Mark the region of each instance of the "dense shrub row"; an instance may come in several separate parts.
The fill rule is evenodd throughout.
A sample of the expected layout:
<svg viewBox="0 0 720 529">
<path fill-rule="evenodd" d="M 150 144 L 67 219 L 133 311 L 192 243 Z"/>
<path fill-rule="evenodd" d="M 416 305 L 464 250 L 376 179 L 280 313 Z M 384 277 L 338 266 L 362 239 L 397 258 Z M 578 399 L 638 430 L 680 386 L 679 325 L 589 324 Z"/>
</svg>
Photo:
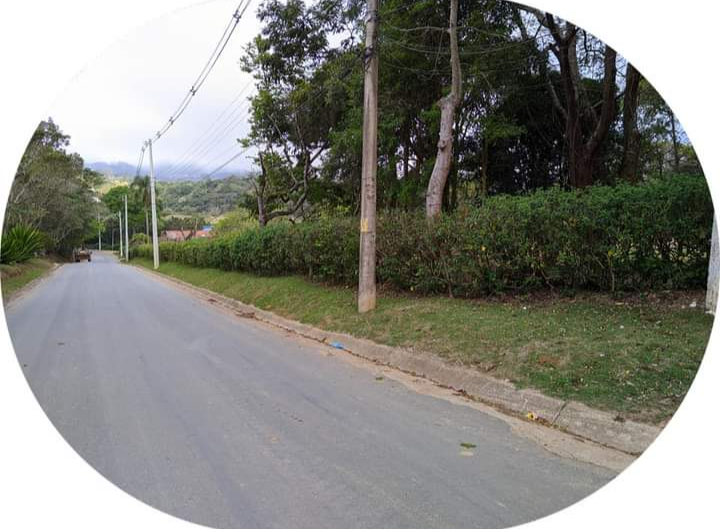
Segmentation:
<svg viewBox="0 0 720 529">
<path fill-rule="evenodd" d="M 707 185 L 702 177 L 676 177 L 635 186 L 595 187 L 582 191 L 566 191 L 556 188 L 522 196 L 499 196 L 488 199 L 482 206 L 445 216 L 431 226 L 419 215 L 398 212 L 382 215 L 378 223 L 378 280 L 397 289 L 426 293 L 448 293 L 459 296 L 474 296 L 508 290 L 521 291 L 545 287 L 613 290 L 703 287 L 706 277 L 713 210 Z M 282 223 L 214 239 L 161 244 L 161 259 L 193 265 L 251 272 L 264 275 L 303 274 L 324 281 L 355 285 L 358 272 L 358 220 L 354 218 L 331 218 L 293 225 Z M 140 246 L 136 254 L 151 258 L 151 246 Z"/>
</svg>

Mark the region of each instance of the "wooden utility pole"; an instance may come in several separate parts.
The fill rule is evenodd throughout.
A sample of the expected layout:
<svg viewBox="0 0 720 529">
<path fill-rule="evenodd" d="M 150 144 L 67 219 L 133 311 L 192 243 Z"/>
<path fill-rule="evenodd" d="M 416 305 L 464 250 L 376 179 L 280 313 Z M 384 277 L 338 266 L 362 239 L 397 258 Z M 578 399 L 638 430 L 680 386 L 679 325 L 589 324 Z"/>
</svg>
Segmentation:
<svg viewBox="0 0 720 529">
<path fill-rule="evenodd" d="M 377 166 L 378 83 L 378 55 L 377 50 L 378 0 L 367 0 L 366 31 L 364 65 L 364 108 L 361 201 L 359 281 L 358 298 L 358 309 L 361 314 L 375 309 L 376 305 L 376 186 Z"/>
<path fill-rule="evenodd" d="M 159 253 L 158 230 L 156 206 L 155 178 L 152 145 L 152 140 L 148 140 L 147 144 L 149 151 L 150 179 L 151 209 L 152 231 L 153 259 L 154 265 L 154 269 L 158 269 L 160 264 L 159 259 Z"/>
</svg>

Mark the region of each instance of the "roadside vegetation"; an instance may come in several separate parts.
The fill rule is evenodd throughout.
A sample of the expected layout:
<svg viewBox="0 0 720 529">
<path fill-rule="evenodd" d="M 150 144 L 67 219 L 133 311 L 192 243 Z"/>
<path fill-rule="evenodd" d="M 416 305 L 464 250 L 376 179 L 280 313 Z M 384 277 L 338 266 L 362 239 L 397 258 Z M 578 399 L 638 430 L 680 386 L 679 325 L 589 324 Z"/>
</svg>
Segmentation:
<svg viewBox="0 0 720 529">
<path fill-rule="evenodd" d="M 78 154 L 67 152 L 70 138 L 49 118 L 40 123 L 32 137 L 18 167 L 8 200 L 3 229 L 3 263 L 21 261 L 30 257 L 41 250 L 51 253 L 67 256 L 89 236 L 98 232 L 102 212 L 95 190 L 103 181 L 102 176 L 84 166 L 84 161 Z"/>
<path fill-rule="evenodd" d="M 657 178 L 639 185 L 596 186 L 580 191 L 555 188 L 518 196 L 499 196 L 487 198 L 481 207 L 470 207 L 445 215 L 429 225 L 421 215 L 398 211 L 383 213 L 378 224 L 378 281 L 394 290 L 427 294 L 445 294 L 451 297 L 477 297 L 496 293 L 587 289 L 610 291 L 632 291 L 654 289 L 703 288 L 706 282 L 713 211 L 710 195 L 703 177 L 678 175 L 668 178 Z M 262 227 L 241 227 L 231 234 L 177 243 L 161 243 L 161 260 L 266 275 L 300 275 L 330 283 L 355 287 L 358 281 L 359 239 L 357 218 L 330 216 L 295 224 L 278 222 Z M 152 246 L 144 245 L 134 249 L 136 256 L 151 258 Z"/>
<path fill-rule="evenodd" d="M 54 260 L 47 258 L 33 258 L 23 262 L 11 264 L 0 264 L 0 283 L 4 302 L 7 302 L 14 294 L 34 280 L 39 278 L 51 271 L 54 265 Z"/>
<path fill-rule="evenodd" d="M 676 410 L 691 384 L 703 356 L 713 321 L 702 309 L 703 291 L 683 292 L 664 291 L 648 294 L 630 294 L 618 297 L 597 293 L 583 293 L 568 297 L 553 293 L 491 297 L 473 300 L 413 296 L 383 291 L 376 312 L 360 315 L 355 309 L 355 289 L 326 285 L 298 277 L 265 277 L 169 262 L 161 264 L 159 272 L 295 320 L 329 330 L 344 332 L 388 345 L 405 347 L 420 353 L 431 353 L 511 381 L 522 387 L 532 387 L 553 396 L 574 399 L 594 407 L 616 411 L 623 417 L 657 424 L 667 420 Z M 152 269 L 152 260 L 137 258 L 134 263 Z"/>
<path fill-rule="evenodd" d="M 44 247 L 44 238 L 42 233 L 36 229 L 22 224 L 18 224 L 9 229 L 2 238 L 2 242 L 0 246 L 0 263 L 4 264 L 21 263 L 31 259 L 39 251 Z"/>
<path fill-rule="evenodd" d="M 191 239 L 204 224 L 213 223 L 212 237 L 160 245 L 162 272 L 312 324 L 434 354 L 561 397 L 567 397 L 652 422 L 667 420 L 684 396 L 702 359 L 712 320 L 700 310 L 707 276 L 714 208 L 696 153 L 670 107 L 635 67 L 592 34 L 552 15 L 506 1 L 446 1 L 388 0 L 381 3 L 379 40 L 373 50 L 379 60 L 377 146 L 377 279 L 383 296 L 375 314 L 356 315 L 364 114 L 364 3 L 355 1 L 264 0 L 256 8 L 261 30 L 235 58 L 254 79 L 247 136 L 237 139 L 253 163 L 252 175 L 157 184 L 158 229 L 188 231 Z M 43 265 L 29 258 L 43 253 L 68 254 L 75 246 L 103 241 L 104 248 L 117 249 L 126 197 L 130 249 L 138 264 L 147 265 L 152 255 L 150 178 L 139 170 L 132 180 L 109 182 L 85 166 L 80 155 L 67 152 L 69 139 L 50 118 L 39 125 L 19 165 L 8 202 L 0 259 L 32 275 Z M 207 153 L 220 144 L 221 128 L 208 136 Z M 13 272 L 3 269 L 3 291 L 13 286 Z"/>
</svg>

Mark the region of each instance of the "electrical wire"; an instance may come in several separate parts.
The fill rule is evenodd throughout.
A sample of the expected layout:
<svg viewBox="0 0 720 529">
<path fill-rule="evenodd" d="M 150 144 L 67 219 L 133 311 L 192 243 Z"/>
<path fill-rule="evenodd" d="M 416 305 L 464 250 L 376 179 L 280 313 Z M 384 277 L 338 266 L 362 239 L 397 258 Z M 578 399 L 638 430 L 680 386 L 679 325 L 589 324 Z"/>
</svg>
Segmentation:
<svg viewBox="0 0 720 529">
<path fill-rule="evenodd" d="M 206 81 L 221 56 L 244 14 L 252 1 L 253 0 L 241 0 L 234 12 L 220 39 L 216 45 L 212 53 L 185 96 L 166 124 L 157 131 L 152 140 L 156 142 L 173 126 L 182 115 L 188 107 L 196 94 Z"/>
<path fill-rule="evenodd" d="M 324 94 L 327 89 L 328 88 L 324 85 L 317 88 L 313 94 L 302 104 L 294 108 L 294 112 L 299 112 L 306 109 Z M 337 81 L 341 81 L 348 77 L 359 63 L 363 57 L 363 50 L 361 50 L 353 58 L 343 72 L 337 77 Z M 252 147 L 246 147 L 240 152 L 234 155 L 218 167 L 205 175 L 205 177 L 209 177 L 215 174 L 224 168 Z"/>
<path fill-rule="evenodd" d="M 252 81 L 245 85 L 233 99 L 217 116 L 209 126 L 186 150 L 182 156 L 167 169 L 168 175 L 173 174 L 184 168 L 188 161 L 209 145 L 217 138 L 219 130 L 233 120 L 237 119 L 236 113 L 245 109 L 248 100 L 242 101 L 238 106 L 237 104 L 240 99 L 252 85 Z M 245 117 L 242 113 L 240 117 Z"/>
<path fill-rule="evenodd" d="M 241 151 L 222 164 L 218 167 L 206 175 L 205 174 L 206 178 L 209 178 L 228 165 L 233 161 L 242 155 L 250 149 L 250 147 L 246 147 Z"/>
<path fill-rule="evenodd" d="M 142 169 L 143 160 L 144 160 L 145 147 L 143 146 L 140 153 L 138 162 L 136 168 L 136 177 L 140 176 L 140 173 Z"/>
<path fill-rule="evenodd" d="M 168 172 L 168 177 L 172 177 L 190 169 L 194 164 L 196 160 L 201 160 L 218 145 L 220 140 L 228 133 L 233 130 L 242 122 L 245 120 L 247 113 L 241 113 L 229 122 L 221 129 L 216 130 L 211 137 L 208 138 L 205 143 L 198 146 L 192 152 L 188 152 L 182 157 L 186 160 L 173 170 Z M 241 106 L 241 110 L 247 110 L 247 104 L 243 109 Z"/>
</svg>

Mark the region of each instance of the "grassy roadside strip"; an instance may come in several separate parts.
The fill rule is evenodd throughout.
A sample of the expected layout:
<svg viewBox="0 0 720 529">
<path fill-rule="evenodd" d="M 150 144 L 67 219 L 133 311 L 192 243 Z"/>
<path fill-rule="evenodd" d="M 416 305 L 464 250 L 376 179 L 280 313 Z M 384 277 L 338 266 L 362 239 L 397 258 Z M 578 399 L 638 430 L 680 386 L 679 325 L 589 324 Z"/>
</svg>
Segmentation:
<svg viewBox="0 0 720 529">
<path fill-rule="evenodd" d="M 50 272 L 53 268 L 55 263 L 51 260 L 47 258 L 35 258 L 22 263 L 10 265 L 0 265 L 0 283 L 4 302 L 6 302 L 17 292 L 26 285 Z"/>
<path fill-rule="evenodd" d="M 175 263 L 162 263 L 161 273 L 295 320 L 328 330 L 343 332 L 384 344 L 433 353 L 451 362 L 461 363 L 510 380 L 520 387 L 532 387 L 552 396 L 579 401 L 596 408 L 618 412 L 622 417 L 654 424 L 662 424 L 674 413 L 690 386 L 704 354 L 713 320 L 699 308 L 689 308 L 693 300 L 702 306 L 703 292 L 670 292 L 617 300 L 603 294 L 583 294 L 570 298 L 549 295 L 475 300 L 460 300 L 441 297 L 414 297 L 384 293 L 374 314 L 356 314 L 354 290 L 312 283 L 301 277 L 261 277 L 241 273 L 191 267 Z M 152 269 L 151 260 L 135 259 L 133 263 Z"/>
</svg>

